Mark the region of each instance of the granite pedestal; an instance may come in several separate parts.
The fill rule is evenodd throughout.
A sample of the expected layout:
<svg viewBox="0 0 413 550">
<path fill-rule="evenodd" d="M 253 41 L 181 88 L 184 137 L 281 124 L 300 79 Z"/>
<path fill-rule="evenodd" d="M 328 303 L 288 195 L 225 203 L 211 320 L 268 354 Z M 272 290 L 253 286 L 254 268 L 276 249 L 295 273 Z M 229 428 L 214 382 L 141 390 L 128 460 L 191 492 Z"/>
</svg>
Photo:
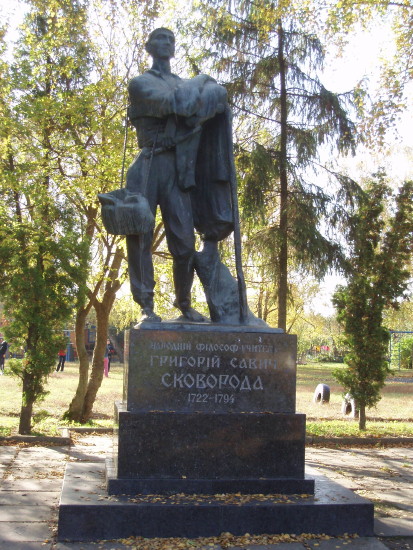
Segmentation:
<svg viewBox="0 0 413 550">
<path fill-rule="evenodd" d="M 255 492 L 257 480 L 265 492 L 309 493 L 314 491 L 313 481 L 304 478 L 305 416 L 295 414 L 296 338 L 270 329 L 266 332 L 222 327 L 213 331 L 198 324 L 197 330 L 144 329 L 131 331 L 127 343 L 129 351 L 125 373 L 123 402 L 115 405 L 118 447 L 108 474 L 109 494 L 166 491 L 214 493 L 221 490 Z"/>
<path fill-rule="evenodd" d="M 59 510 L 59 540 L 85 541 L 122 538 L 133 536 L 150 537 L 193 537 L 216 536 L 224 532 L 230 532 L 235 535 L 254 534 L 307 533 L 337 535 L 354 532 L 362 536 L 373 536 L 373 504 L 349 490 L 310 471 L 311 477 L 316 479 L 315 495 L 252 495 L 250 500 L 243 494 L 224 496 L 219 494 L 206 496 L 198 495 L 141 495 L 129 496 L 123 495 L 111 496 L 107 494 L 105 484 L 105 469 L 103 464 L 81 464 L 69 463 L 67 467 Z"/>
<path fill-rule="evenodd" d="M 66 474 L 59 514 L 59 538 L 77 540 L 139 536 L 212 536 L 224 531 L 235 533 L 296 533 L 307 532 L 337 534 L 354 531 L 364 535 L 373 534 L 373 509 L 371 504 L 348 493 L 334 501 L 334 489 L 325 489 L 323 505 L 314 494 L 314 478 L 305 476 L 305 415 L 295 413 L 296 365 L 296 338 L 278 330 L 249 327 L 229 327 L 197 324 L 180 326 L 162 323 L 144 325 L 128 333 L 125 346 L 125 367 L 123 401 L 115 404 L 116 433 L 113 457 L 107 461 L 105 472 L 100 466 L 70 465 Z M 78 480 L 87 481 L 92 494 L 105 483 L 102 502 L 84 502 L 72 485 Z M 222 493 L 249 496 L 247 503 L 243 501 L 231 506 L 215 498 Z M 74 518 L 87 506 L 87 521 L 80 529 Z M 194 496 L 206 499 L 201 505 Z M 353 522 L 354 514 L 358 516 L 357 524 Z"/>
</svg>

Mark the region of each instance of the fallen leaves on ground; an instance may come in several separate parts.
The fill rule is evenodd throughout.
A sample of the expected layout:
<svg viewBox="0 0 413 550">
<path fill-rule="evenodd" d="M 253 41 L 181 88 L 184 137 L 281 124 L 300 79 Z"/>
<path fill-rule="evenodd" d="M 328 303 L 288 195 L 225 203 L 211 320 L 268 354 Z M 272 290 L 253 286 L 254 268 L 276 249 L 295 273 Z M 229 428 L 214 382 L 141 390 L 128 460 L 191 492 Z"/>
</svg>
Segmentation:
<svg viewBox="0 0 413 550">
<path fill-rule="evenodd" d="M 346 534 L 340 537 L 332 537 L 328 535 L 320 534 L 311 534 L 305 533 L 298 535 L 290 534 L 268 535 L 253 535 L 247 534 L 240 536 L 236 536 L 230 533 L 223 533 L 216 537 L 205 537 L 193 539 L 177 538 L 155 538 L 131 537 L 124 539 L 119 539 L 112 543 L 119 543 L 126 546 L 130 546 L 135 550 L 190 550 L 213 548 L 221 548 L 225 549 L 230 547 L 247 548 L 253 545 L 266 545 L 282 543 L 304 543 L 309 540 L 329 540 L 334 538 L 336 540 L 351 540 L 359 536 Z M 112 548 L 116 550 L 116 545 Z"/>
<path fill-rule="evenodd" d="M 127 495 L 115 496 L 102 497 L 105 499 L 116 501 L 126 497 L 128 501 L 134 503 L 175 505 L 198 504 L 214 504 L 218 503 L 226 505 L 234 505 L 239 506 L 251 503 L 256 504 L 292 504 L 307 499 L 314 498 L 314 496 L 309 494 L 292 495 L 276 494 L 252 494 L 230 493 L 209 495 L 199 494 L 188 494 L 181 493 L 169 495 L 149 494 L 150 495 L 141 494 L 130 496 Z"/>
</svg>

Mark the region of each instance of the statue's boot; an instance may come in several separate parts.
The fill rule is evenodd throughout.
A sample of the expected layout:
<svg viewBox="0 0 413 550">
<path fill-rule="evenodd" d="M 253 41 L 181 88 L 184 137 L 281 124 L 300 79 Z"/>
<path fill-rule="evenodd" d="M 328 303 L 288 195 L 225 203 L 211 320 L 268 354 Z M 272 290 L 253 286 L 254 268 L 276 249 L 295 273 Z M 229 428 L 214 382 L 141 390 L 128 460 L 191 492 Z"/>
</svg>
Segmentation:
<svg viewBox="0 0 413 550">
<path fill-rule="evenodd" d="M 161 322 L 161 317 L 154 312 L 153 309 L 149 309 L 145 308 L 146 309 L 142 309 L 142 314 L 140 322 Z"/>
<path fill-rule="evenodd" d="M 138 327 L 140 323 L 149 322 L 161 322 L 161 317 L 154 312 L 154 306 L 153 297 L 150 296 L 145 298 L 140 304 L 142 309 L 141 310 L 141 318 L 137 326 Z"/>
</svg>

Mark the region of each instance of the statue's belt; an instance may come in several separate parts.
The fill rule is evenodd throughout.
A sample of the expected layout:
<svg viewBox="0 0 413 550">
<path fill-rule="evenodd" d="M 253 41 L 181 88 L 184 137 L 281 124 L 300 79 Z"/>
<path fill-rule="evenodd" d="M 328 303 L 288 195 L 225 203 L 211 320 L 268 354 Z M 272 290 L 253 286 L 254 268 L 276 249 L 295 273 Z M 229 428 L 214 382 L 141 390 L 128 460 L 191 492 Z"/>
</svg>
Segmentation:
<svg viewBox="0 0 413 550">
<path fill-rule="evenodd" d="M 152 148 L 154 146 L 148 146 L 143 148 L 141 153 L 144 157 L 148 157 L 148 158 L 152 155 L 158 155 L 164 152 L 172 150 L 176 147 L 175 146 L 185 141 L 200 132 L 202 128 L 201 126 L 196 126 L 194 129 L 187 133 L 170 140 L 170 144 L 166 145 L 162 145 L 161 143 L 159 147 Z"/>
</svg>

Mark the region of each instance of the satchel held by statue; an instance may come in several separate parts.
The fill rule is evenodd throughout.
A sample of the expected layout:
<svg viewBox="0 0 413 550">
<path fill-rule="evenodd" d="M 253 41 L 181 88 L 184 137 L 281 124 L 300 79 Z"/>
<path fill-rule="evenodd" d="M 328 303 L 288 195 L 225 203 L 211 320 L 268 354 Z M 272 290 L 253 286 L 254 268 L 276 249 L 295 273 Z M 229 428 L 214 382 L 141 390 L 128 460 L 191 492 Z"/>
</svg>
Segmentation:
<svg viewBox="0 0 413 550">
<path fill-rule="evenodd" d="M 127 188 L 122 188 L 106 193 L 97 194 L 102 207 L 101 211 L 103 224 L 108 233 L 116 235 L 137 235 L 146 233 L 152 231 L 155 225 L 155 219 L 148 202 L 145 196 L 140 193 L 131 193 Z"/>
</svg>

